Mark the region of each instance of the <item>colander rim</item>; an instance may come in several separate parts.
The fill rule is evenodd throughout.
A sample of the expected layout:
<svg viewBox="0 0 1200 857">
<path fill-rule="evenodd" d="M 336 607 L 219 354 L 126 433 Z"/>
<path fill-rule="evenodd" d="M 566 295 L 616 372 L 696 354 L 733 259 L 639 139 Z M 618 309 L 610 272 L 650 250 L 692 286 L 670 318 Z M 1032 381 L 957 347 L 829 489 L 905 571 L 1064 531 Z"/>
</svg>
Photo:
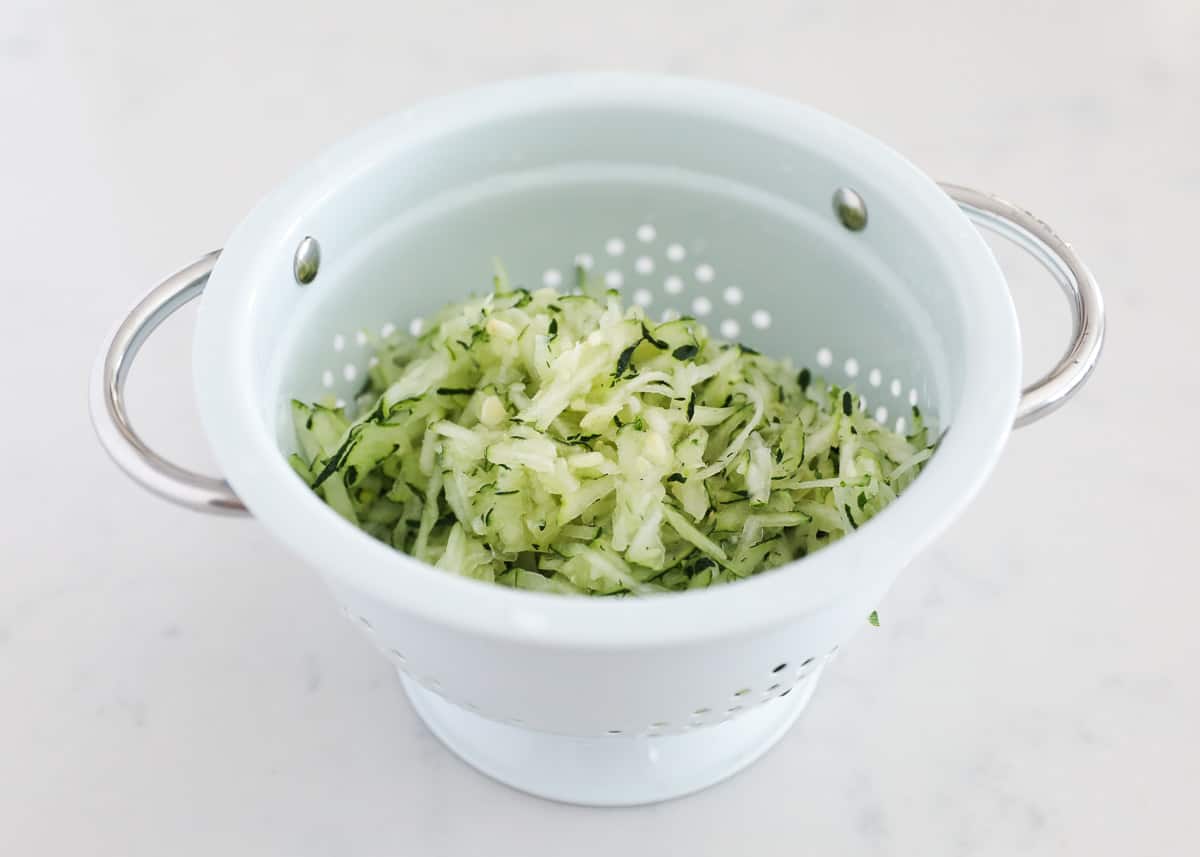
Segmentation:
<svg viewBox="0 0 1200 857">
<path fill-rule="evenodd" d="M 790 622 L 837 601 L 842 594 L 867 588 L 882 592 L 897 573 L 948 526 L 978 491 L 996 463 L 1012 425 L 1020 387 L 1020 336 L 1008 286 L 986 243 L 954 203 L 922 171 L 885 144 L 834 117 L 791 100 L 734 85 L 698 79 L 627 73 L 582 73 L 515 79 L 436 98 L 377 122 L 326 151 L 264 198 L 233 233 L 212 275 L 200 309 L 194 344 L 194 379 L 201 420 L 224 475 L 254 515 L 288 547 L 341 586 L 349 586 L 414 616 L 479 636 L 597 651 L 678 644 L 737 636 Z M 533 110 L 615 103 L 678 111 L 687 109 L 837 147 L 874 178 L 902 192 L 916 222 L 935 233 L 943 266 L 974 287 L 960 291 L 969 328 L 955 422 L 921 475 L 898 500 L 855 533 L 809 557 L 729 586 L 642 599 L 583 599 L 512 590 L 448 574 L 395 551 L 340 518 L 295 477 L 262 416 L 262 406 L 249 379 L 253 347 L 254 283 L 291 253 L 306 211 L 319 204 L 341 178 L 365 169 L 396 150 L 465 123 Z"/>
</svg>

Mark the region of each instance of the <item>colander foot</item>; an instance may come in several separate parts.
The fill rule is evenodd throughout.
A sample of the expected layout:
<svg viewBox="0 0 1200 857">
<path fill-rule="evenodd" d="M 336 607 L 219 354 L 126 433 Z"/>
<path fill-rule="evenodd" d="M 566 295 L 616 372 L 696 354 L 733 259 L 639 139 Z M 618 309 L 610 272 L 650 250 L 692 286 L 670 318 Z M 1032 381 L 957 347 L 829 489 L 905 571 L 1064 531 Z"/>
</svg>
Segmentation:
<svg viewBox="0 0 1200 857">
<path fill-rule="evenodd" d="M 780 740 L 805 708 L 817 683 L 816 676 L 788 695 L 752 709 L 728 722 L 679 735 L 649 736 L 618 735 L 590 738 L 580 738 L 543 733 L 494 721 L 468 711 L 427 690 L 402 674 L 401 681 L 415 710 L 429 728 L 451 751 L 482 773 L 513 788 L 549 800 L 589 806 L 628 806 L 654 803 L 687 795 L 722 781 L 748 767 Z"/>
</svg>

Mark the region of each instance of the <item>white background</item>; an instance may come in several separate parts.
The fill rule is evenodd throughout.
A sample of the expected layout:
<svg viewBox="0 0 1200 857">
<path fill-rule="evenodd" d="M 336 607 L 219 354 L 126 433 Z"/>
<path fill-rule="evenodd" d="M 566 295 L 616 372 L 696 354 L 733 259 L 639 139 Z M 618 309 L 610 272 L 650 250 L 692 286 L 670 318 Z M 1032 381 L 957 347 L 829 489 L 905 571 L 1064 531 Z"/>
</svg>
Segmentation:
<svg viewBox="0 0 1200 857">
<path fill-rule="evenodd" d="M 658 2 L 368 3 L 343 0 L 321 11 L 290 2 L 49 4 L 3 0 L 0 16 L 0 373 L 6 401 L 0 423 L 0 854 L 573 855 L 613 854 L 1182 855 L 1197 846 L 1200 566 L 1197 559 L 1200 287 L 1200 6 L 1190 0 L 1123 2 Z M 634 810 L 597 811 L 553 805 L 495 786 L 452 757 L 416 721 L 386 664 L 336 611 L 315 575 L 292 563 L 254 522 L 210 519 L 161 503 L 130 484 L 101 454 L 88 425 L 85 390 L 89 366 L 109 326 L 158 279 L 220 243 L 259 196 L 333 140 L 418 98 L 501 77 L 579 68 L 639 69 L 722 78 L 791 96 L 837 114 L 893 144 L 933 176 L 999 192 L 1044 216 L 1081 250 L 1107 291 L 1110 342 L 1093 384 L 1053 418 L 1014 435 L 992 481 L 962 520 L 906 572 L 881 607 L 882 629 L 865 629 L 850 643 L 801 722 L 766 760 L 732 781 L 684 801 Z M 164 450 L 196 466 L 210 466 L 191 402 L 187 314 L 148 345 L 131 384 L 135 419 Z M 1028 378 L 1052 360 L 1066 335 L 1065 313 L 1051 283 L 1004 253 L 1027 337 Z"/>
</svg>

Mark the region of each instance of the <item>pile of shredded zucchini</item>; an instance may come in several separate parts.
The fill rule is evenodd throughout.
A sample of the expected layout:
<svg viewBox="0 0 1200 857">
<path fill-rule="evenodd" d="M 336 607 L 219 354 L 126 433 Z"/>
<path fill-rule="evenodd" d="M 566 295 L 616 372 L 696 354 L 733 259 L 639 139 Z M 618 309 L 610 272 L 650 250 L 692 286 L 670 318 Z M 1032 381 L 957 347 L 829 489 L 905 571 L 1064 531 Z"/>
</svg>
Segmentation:
<svg viewBox="0 0 1200 857">
<path fill-rule="evenodd" d="M 512 289 L 500 274 L 493 294 L 447 307 L 417 339 L 397 335 L 376 343 L 377 357 L 351 417 L 341 408 L 292 402 L 300 449 L 290 459 L 297 472 L 337 512 L 381 541 L 450 572 L 522 589 L 600 595 L 680 590 L 730 582 L 806 555 L 858 528 L 895 498 L 914 478 L 933 450 L 917 408 L 906 439 L 869 418 L 853 394 L 743 346 L 713 340 L 692 317 L 655 324 L 638 307 L 624 308 L 615 292 L 594 295 Z"/>
</svg>

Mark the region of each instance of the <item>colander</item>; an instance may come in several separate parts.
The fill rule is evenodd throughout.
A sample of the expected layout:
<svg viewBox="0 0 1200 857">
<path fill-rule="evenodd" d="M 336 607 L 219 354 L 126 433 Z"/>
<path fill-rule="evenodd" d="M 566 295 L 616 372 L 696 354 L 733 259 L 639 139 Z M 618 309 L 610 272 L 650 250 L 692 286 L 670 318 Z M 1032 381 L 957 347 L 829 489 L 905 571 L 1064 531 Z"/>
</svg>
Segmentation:
<svg viewBox="0 0 1200 857">
<path fill-rule="evenodd" d="M 954 519 L 987 478 L 1012 427 L 1044 416 L 1082 385 L 1098 358 L 1103 334 L 1102 304 L 1095 282 L 1073 251 L 1039 220 L 989 195 L 934 182 L 884 144 L 820 112 L 768 95 L 711 82 L 608 74 L 518 80 L 431 101 L 394 116 L 332 148 L 261 202 L 226 244 L 158 285 L 121 324 L 96 365 L 91 388 L 92 415 L 102 443 L 128 475 L 169 500 L 206 512 L 252 513 L 304 564 L 318 569 L 344 611 L 396 668 L 416 711 L 449 748 L 490 776 L 536 795 L 583 804 L 637 804 L 682 795 L 728 777 L 768 750 L 804 709 L 840 644 L 862 626 L 900 570 Z M 942 442 L 924 471 L 902 497 L 856 533 L 799 562 L 727 587 L 640 599 L 580 599 L 505 589 L 433 569 L 382 544 L 341 519 L 294 475 L 284 458 L 295 446 L 287 402 L 333 395 L 351 402 L 372 357 L 364 331 L 416 331 L 443 304 L 489 288 L 492 257 L 502 258 L 515 283 L 567 287 L 578 263 L 654 315 L 693 314 L 718 332 L 855 389 L 878 420 L 903 430 L 915 404 L 937 427 Z M 166 316 L 204 291 L 194 342 L 195 386 L 200 415 L 225 480 L 195 475 L 154 453 L 130 427 L 123 401 L 125 375 L 142 342 Z M 1005 281 L 976 225 L 1010 238 L 1037 258 L 1067 292 L 1074 315 L 1073 342 L 1057 367 L 1022 393 L 1018 324 Z"/>
</svg>

